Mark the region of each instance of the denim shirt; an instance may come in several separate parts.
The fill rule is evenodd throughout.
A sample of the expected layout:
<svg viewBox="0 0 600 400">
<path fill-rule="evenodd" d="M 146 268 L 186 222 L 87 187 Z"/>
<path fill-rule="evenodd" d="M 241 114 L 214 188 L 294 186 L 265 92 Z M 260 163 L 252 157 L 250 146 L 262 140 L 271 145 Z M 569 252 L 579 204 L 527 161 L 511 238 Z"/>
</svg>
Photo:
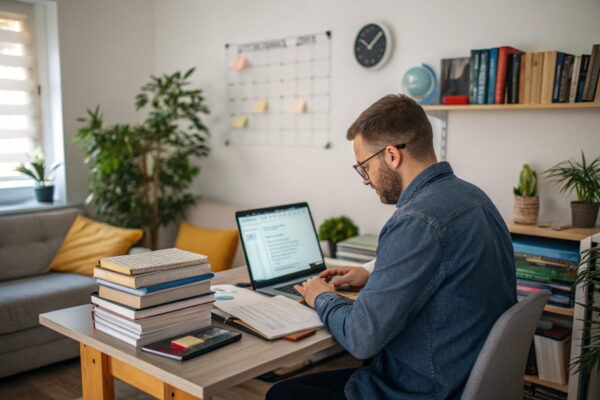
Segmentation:
<svg viewBox="0 0 600 400">
<path fill-rule="evenodd" d="M 374 358 L 371 364 L 357 370 L 346 383 L 345 392 L 347 399 L 459 399 L 478 354 L 493 325 L 503 312 L 516 303 L 516 282 L 513 247 L 507 227 L 491 200 L 477 187 L 456 177 L 447 162 L 439 162 L 422 171 L 402 193 L 394 213 L 384 226 L 379 236 L 375 267 L 355 303 L 327 291 L 317 297 L 315 307 L 324 324 L 339 343 L 357 359 Z"/>
</svg>

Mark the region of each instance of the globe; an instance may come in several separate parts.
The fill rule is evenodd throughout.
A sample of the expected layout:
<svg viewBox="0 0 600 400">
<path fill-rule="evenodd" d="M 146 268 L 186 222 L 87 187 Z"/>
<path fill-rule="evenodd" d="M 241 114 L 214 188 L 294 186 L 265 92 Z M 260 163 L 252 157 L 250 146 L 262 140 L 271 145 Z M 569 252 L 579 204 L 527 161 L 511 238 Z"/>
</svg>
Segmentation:
<svg viewBox="0 0 600 400">
<path fill-rule="evenodd" d="M 404 75 L 402 81 L 402 86 L 405 93 L 421 104 L 430 104 L 433 100 L 435 96 L 435 92 L 437 85 L 435 74 L 432 68 L 426 64 L 422 64 L 421 66 L 416 66 L 409 69 Z"/>
</svg>

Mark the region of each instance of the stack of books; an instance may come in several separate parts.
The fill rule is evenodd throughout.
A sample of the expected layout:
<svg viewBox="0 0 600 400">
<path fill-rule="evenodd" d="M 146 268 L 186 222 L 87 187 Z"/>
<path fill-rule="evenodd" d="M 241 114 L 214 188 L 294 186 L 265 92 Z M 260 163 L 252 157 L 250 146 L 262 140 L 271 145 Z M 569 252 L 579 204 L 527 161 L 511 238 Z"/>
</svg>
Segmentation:
<svg viewBox="0 0 600 400">
<path fill-rule="evenodd" d="M 533 383 L 525 382 L 524 387 L 523 400 L 567 400 L 567 393 L 556 390 L 549 387 Z"/>
<path fill-rule="evenodd" d="M 590 54 L 574 55 L 557 51 L 526 52 L 510 46 L 504 46 L 495 48 L 471 50 L 471 57 L 442 60 L 442 78 L 449 76 L 465 76 L 459 89 L 455 87 L 459 79 L 442 79 L 441 104 L 454 104 L 456 98 L 464 98 L 464 103 L 475 104 L 540 104 L 563 103 L 594 102 L 597 89 L 600 85 L 600 44 L 594 44 Z M 466 82 L 467 64 L 468 66 L 468 88 Z"/>
<path fill-rule="evenodd" d="M 336 258 L 346 260 L 365 263 L 373 260 L 376 256 L 376 252 L 378 237 L 372 234 L 365 234 L 356 236 L 337 243 Z"/>
<path fill-rule="evenodd" d="M 517 292 L 520 298 L 542 289 L 547 289 L 552 293 L 547 303 L 559 307 L 570 308 L 574 307 L 574 291 L 573 284 L 576 278 L 576 270 L 580 257 L 578 243 L 554 239 L 517 235 L 513 235 L 513 246 L 515 254 L 517 282 Z"/>
<path fill-rule="evenodd" d="M 98 330 L 137 347 L 209 326 L 211 322 L 211 310 L 214 299 L 214 293 L 210 291 L 210 284 L 213 277 L 206 256 L 173 248 L 139 254 L 105 258 L 100 260 L 99 265 L 94 268 L 94 275 L 99 285 L 99 291 L 91 296 L 94 327 Z"/>
</svg>

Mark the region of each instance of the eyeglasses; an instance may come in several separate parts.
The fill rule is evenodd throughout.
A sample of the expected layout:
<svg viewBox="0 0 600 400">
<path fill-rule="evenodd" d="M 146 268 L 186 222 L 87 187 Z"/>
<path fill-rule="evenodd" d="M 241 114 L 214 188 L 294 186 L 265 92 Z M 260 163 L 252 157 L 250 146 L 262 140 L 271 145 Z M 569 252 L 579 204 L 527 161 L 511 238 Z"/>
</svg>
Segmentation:
<svg viewBox="0 0 600 400">
<path fill-rule="evenodd" d="M 363 165 L 376 156 L 382 153 L 388 146 L 387 146 L 373 154 L 363 161 L 353 165 L 353 167 L 357 172 L 364 180 L 368 180 L 370 179 L 368 173 L 366 169 Z M 398 149 L 402 149 L 406 147 L 406 144 L 400 144 L 393 146 Z"/>
</svg>

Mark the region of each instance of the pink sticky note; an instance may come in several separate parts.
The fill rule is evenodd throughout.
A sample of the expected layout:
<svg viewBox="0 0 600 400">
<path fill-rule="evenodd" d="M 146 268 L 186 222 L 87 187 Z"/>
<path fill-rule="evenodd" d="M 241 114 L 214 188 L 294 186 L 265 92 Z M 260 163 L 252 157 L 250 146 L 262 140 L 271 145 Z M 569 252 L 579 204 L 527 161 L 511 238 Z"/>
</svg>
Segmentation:
<svg viewBox="0 0 600 400">
<path fill-rule="evenodd" d="M 243 69 L 246 65 L 247 60 L 246 59 L 245 57 L 239 56 L 241 57 L 237 57 L 233 64 L 232 69 L 235 70 L 239 70 Z"/>
</svg>

